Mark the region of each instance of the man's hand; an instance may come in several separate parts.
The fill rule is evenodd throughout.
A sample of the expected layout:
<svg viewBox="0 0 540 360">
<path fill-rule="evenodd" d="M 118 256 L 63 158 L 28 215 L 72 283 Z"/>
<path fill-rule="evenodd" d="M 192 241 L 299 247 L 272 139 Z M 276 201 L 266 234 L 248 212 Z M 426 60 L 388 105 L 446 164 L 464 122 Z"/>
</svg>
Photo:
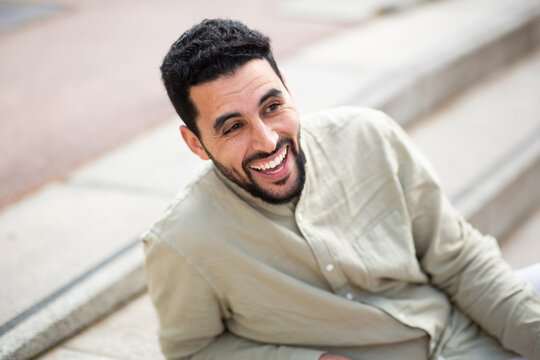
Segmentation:
<svg viewBox="0 0 540 360">
<path fill-rule="evenodd" d="M 318 359 L 321 360 L 352 360 L 350 359 L 342 356 L 329 354 L 324 354 Z"/>
</svg>

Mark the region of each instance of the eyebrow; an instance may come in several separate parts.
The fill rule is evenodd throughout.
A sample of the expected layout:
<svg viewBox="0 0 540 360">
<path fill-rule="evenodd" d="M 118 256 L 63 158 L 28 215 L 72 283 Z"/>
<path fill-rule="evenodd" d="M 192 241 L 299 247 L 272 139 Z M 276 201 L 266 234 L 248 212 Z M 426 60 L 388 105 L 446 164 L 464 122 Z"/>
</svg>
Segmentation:
<svg viewBox="0 0 540 360">
<path fill-rule="evenodd" d="M 242 116 L 241 115 L 240 113 L 236 112 L 234 113 L 227 113 L 220 116 L 215 120 L 213 127 L 215 132 L 219 132 L 220 129 L 224 126 L 225 122 L 231 118 L 238 117 Z"/>
<path fill-rule="evenodd" d="M 217 132 L 223 127 L 227 120 L 235 117 L 239 117 L 242 115 L 236 111 L 231 113 L 227 113 L 217 117 L 213 125 L 214 131 Z M 283 97 L 282 91 L 274 88 L 272 88 L 261 97 L 259 101 L 258 106 L 260 106 L 268 99 L 272 97 Z"/>
<path fill-rule="evenodd" d="M 263 104 L 266 100 L 272 97 L 283 97 L 282 92 L 283 91 L 274 88 L 272 89 L 271 89 L 264 95 L 263 95 L 259 101 L 259 106 Z"/>
</svg>

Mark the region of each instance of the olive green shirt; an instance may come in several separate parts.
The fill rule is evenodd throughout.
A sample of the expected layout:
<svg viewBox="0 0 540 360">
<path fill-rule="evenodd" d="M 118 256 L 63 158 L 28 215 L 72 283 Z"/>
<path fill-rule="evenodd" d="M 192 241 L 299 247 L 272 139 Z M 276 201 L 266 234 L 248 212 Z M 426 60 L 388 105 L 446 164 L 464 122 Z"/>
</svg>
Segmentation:
<svg viewBox="0 0 540 360">
<path fill-rule="evenodd" d="M 508 359 L 515 356 L 504 347 L 532 359 L 540 359 L 540 299 L 531 287 L 518 281 L 507 264 L 502 261 L 496 240 L 473 229 L 449 204 L 431 168 L 400 127 L 384 114 L 371 109 L 341 108 L 302 118 L 301 143 L 306 156 L 306 183 L 297 204 L 272 205 L 255 198 L 225 178 L 210 164 L 201 171 L 196 180 L 181 192 L 162 218 L 142 236 L 145 247 L 147 282 L 160 322 L 159 339 L 166 358 L 221 359 L 318 359 L 325 351 L 357 359 Z"/>
</svg>

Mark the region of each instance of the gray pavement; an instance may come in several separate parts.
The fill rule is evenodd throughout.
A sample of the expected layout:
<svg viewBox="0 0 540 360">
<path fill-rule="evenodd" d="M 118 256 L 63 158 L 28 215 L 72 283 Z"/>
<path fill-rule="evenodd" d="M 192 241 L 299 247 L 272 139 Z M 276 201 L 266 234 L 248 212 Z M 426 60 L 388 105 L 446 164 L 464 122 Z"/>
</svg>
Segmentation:
<svg viewBox="0 0 540 360">
<path fill-rule="evenodd" d="M 540 90 L 534 80 L 540 75 L 540 53 L 532 51 L 540 40 L 539 3 L 531 0 L 489 2 L 484 0 L 430 2 L 401 13 L 387 15 L 301 48 L 281 62 L 291 89 L 303 112 L 347 103 L 377 105 L 389 111 L 398 121 L 409 124 L 408 131 L 433 162 L 449 194 L 464 213 L 495 235 L 508 233 L 525 214 L 537 208 L 539 173 L 530 169 L 539 169 L 539 109 L 534 97 Z M 64 180 L 52 183 L 0 212 L 0 239 L 7 249 L 0 261 L 1 300 L 0 323 L 0 358 L 25 358 L 39 352 L 144 291 L 141 263 L 142 255 L 136 236 L 161 213 L 176 191 L 188 182 L 199 160 L 183 146 L 177 131 L 178 119 L 172 118 L 161 125 L 70 174 Z M 146 295 L 46 355 L 55 358 L 154 358 L 157 349 L 154 336 L 155 322 Z M 498 217 L 507 211 L 520 215 L 498 227 Z M 453 101 L 432 111 L 452 94 Z M 483 78 L 483 82 L 466 91 L 466 87 Z M 128 340 L 131 329 L 141 334 Z M 522 60 L 506 68 L 510 62 L 524 56 Z M 500 201 L 513 206 L 501 209 Z M 509 202 L 508 197 L 519 199 L 517 203 Z M 483 57 L 496 54 L 495 59 Z M 498 76 L 492 72 L 503 69 Z"/>
<path fill-rule="evenodd" d="M 55 15 L 60 10 L 58 6 L 47 4 L 34 4 L 22 3 L 4 2 L 0 2 L 0 33 L 12 30 L 12 29 L 37 20 L 40 19 Z"/>
</svg>

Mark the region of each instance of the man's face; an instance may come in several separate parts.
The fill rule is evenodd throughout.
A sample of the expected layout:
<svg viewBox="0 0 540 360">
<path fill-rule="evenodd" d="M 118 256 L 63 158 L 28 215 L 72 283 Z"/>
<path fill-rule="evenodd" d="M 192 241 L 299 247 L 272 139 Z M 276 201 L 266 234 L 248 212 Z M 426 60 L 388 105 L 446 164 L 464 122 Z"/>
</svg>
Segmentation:
<svg viewBox="0 0 540 360">
<path fill-rule="evenodd" d="M 228 178 L 255 196 L 272 203 L 281 203 L 289 201 L 300 195 L 305 178 L 304 159 L 299 142 L 299 116 L 290 94 L 266 60 L 251 60 L 236 71 L 233 75 L 221 77 L 213 81 L 191 87 L 190 93 L 191 98 L 199 113 L 196 121 L 200 134 L 200 140 L 184 126 L 180 129 L 189 148 L 203 159 L 211 159 L 219 170 Z"/>
</svg>

